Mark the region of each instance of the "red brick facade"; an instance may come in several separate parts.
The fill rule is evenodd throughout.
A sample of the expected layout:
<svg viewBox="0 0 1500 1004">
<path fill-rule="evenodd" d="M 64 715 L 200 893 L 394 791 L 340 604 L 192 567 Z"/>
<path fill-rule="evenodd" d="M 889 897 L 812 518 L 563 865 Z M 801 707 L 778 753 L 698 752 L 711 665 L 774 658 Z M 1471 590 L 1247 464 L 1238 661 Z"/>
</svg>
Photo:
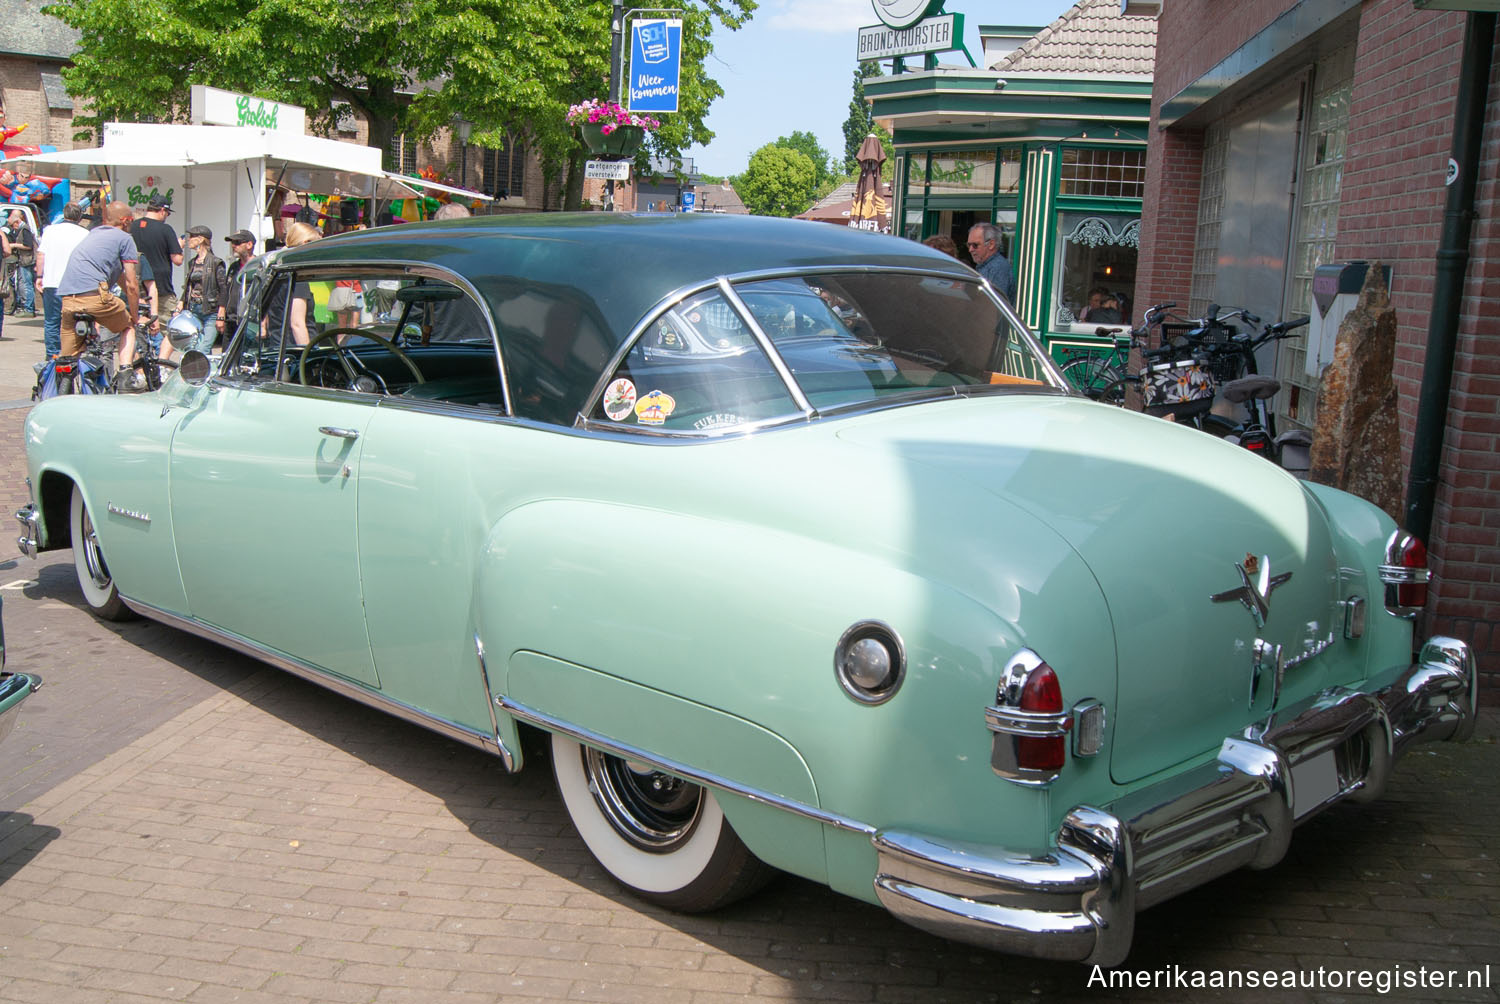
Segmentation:
<svg viewBox="0 0 1500 1004">
<path fill-rule="evenodd" d="M 1465 14 L 1418 11 L 1409 0 L 1365 0 L 1358 8 L 1358 31 L 1335 259 L 1382 261 L 1393 268 L 1392 297 L 1399 324 L 1396 378 L 1400 404 L 1403 469 L 1409 466 L 1446 196 L 1444 181 L 1452 143 Z M 1436 509 L 1429 545 L 1436 581 L 1422 625 L 1424 633 L 1448 633 L 1472 643 L 1480 660 L 1484 703 L 1500 703 L 1500 294 L 1500 110 L 1500 63 L 1497 57 L 1490 87 L 1474 227 L 1465 284 Z M 1230 7 L 1212 0 L 1173 0 L 1161 12 L 1137 302 L 1187 301 L 1195 237 L 1202 124 L 1162 131 L 1157 128 L 1160 108 L 1290 8 L 1288 0 L 1259 0 Z M 1236 99 L 1236 103 L 1255 94 L 1253 80 Z"/>
</svg>

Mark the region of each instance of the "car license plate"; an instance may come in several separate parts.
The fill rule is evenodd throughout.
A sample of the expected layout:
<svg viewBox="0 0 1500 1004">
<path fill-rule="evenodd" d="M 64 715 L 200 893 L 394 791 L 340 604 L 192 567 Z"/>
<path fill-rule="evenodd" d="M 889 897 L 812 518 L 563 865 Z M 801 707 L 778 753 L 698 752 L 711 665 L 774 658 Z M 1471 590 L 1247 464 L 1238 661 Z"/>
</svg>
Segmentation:
<svg viewBox="0 0 1500 1004">
<path fill-rule="evenodd" d="M 1333 750 L 1329 750 L 1292 767 L 1293 796 L 1295 815 L 1298 819 L 1313 811 L 1338 794 L 1341 789 Z"/>
</svg>

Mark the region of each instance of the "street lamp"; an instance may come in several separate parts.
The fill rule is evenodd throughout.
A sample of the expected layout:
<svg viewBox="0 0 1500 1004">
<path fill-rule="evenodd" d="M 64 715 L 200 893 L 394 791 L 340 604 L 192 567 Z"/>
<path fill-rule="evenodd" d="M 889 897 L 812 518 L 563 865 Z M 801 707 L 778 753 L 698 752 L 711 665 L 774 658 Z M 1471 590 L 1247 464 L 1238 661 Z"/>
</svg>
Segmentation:
<svg viewBox="0 0 1500 1004">
<path fill-rule="evenodd" d="M 461 146 L 460 150 L 461 172 L 460 187 L 466 188 L 467 148 L 472 130 L 472 123 L 461 117 L 456 120 L 456 129 Z"/>
</svg>

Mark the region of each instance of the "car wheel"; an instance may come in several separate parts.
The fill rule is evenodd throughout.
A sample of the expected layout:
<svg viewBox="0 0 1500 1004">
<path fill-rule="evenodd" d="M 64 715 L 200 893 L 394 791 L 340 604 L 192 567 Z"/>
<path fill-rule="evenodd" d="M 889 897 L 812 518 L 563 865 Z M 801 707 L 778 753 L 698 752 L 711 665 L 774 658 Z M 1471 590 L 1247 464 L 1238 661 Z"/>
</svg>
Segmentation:
<svg viewBox="0 0 1500 1004">
<path fill-rule="evenodd" d="M 611 876 L 646 900 L 682 912 L 700 912 L 724 906 L 760 889 L 776 873 L 748 850 L 725 819 L 715 796 L 708 790 L 651 768 L 591 749 L 561 735 L 551 735 L 553 773 L 570 819 L 592 855 Z"/>
<path fill-rule="evenodd" d="M 74 485 L 71 506 L 71 535 L 76 573 L 82 593 L 91 611 L 100 618 L 113 621 L 129 619 L 134 615 L 119 596 L 101 549 L 92 518 L 79 487 Z"/>
</svg>

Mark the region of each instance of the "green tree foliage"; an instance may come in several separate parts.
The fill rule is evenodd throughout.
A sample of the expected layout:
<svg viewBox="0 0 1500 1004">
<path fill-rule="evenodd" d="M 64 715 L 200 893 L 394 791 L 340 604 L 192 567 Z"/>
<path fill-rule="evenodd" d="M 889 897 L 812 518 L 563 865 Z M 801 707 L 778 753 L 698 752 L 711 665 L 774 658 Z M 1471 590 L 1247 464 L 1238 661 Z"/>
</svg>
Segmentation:
<svg viewBox="0 0 1500 1004">
<path fill-rule="evenodd" d="M 190 84 L 201 83 L 308 107 L 314 130 L 331 132 L 339 105 L 346 104 L 368 117 L 370 145 L 386 150 L 397 133 L 424 140 L 462 117 L 473 123 L 472 144 L 492 147 L 517 134 L 536 150 L 551 173 L 583 162 L 583 148 L 576 131 L 563 120 L 568 105 L 608 94 L 611 4 L 605 0 L 471 0 L 459 5 L 440 0 L 152 0 L 57 0 L 43 9 L 82 32 L 73 66 L 63 71 L 71 93 L 86 100 L 89 111 L 74 118 L 83 139 L 109 121 L 185 121 Z M 703 124 L 709 106 L 723 91 L 704 71 L 714 21 L 738 29 L 756 8 L 755 0 L 684 0 L 684 53 L 679 113 L 665 116 L 649 150 L 667 158 L 714 136 Z"/>
<path fill-rule="evenodd" d="M 736 179 L 735 190 L 751 214 L 791 217 L 806 210 L 812 204 L 816 181 L 816 168 L 812 160 L 800 151 L 774 143 L 761 147 L 751 155 L 746 171 Z"/>
<path fill-rule="evenodd" d="M 808 157 L 814 165 L 817 185 L 822 186 L 833 176 L 830 167 L 830 155 L 821 145 L 812 133 L 800 130 L 792 132 L 790 136 L 784 136 L 777 139 L 775 145 L 799 151 Z"/>
<path fill-rule="evenodd" d="M 877 61 L 863 61 L 854 72 L 853 83 L 853 92 L 849 108 L 849 114 L 843 126 L 845 145 L 844 169 L 846 173 L 857 175 L 859 168 L 856 156 L 860 146 L 867 135 L 876 129 L 869 105 L 864 98 L 864 80 L 882 75 Z"/>
</svg>

